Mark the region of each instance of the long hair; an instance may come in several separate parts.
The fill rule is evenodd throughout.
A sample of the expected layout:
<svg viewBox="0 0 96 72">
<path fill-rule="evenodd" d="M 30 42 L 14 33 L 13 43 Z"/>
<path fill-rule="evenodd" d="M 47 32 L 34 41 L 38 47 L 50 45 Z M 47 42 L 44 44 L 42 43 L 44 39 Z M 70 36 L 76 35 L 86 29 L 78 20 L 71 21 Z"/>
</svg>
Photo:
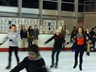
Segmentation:
<svg viewBox="0 0 96 72">
<path fill-rule="evenodd" d="M 78 33 L 78 29 L 81 28 L 82 30 L 82 34 L 85 35 L 85 33 L 83 27 L 79 26 L 77 29 L 77 33 Z"/>
<path fill-rule="evenodd" d="M 29 26 L 28 29 L 29 33 L 30 31 L 30 27 L 31 27 L 33 26 Z"/>
<path fill-rule="evenodd" d="M 77 30 L 76 26 L 73 26 L 73 29 L 71 33 L 74 34 L 78 33 L 77 32 Z"/>
<path fill-rule="evenodd" d="M 84 38 L 84 43 L 86 46 L 86 37 L 83 27 L 79 26 L 77 29 L 77 34 L 76 35 L 78 34 L 79 33 L 78 30 L 80 27 L 82 30 L 82 34 Z M 77 44 L 77 38 L 76 40 L 77 37 L 77 36 L 75 38 Z"/>
<path fill-rule="evenodd" d="M 63 25 L 61 31 L 66 31 L 66 27 L 67 26 Z"/>
</svg>

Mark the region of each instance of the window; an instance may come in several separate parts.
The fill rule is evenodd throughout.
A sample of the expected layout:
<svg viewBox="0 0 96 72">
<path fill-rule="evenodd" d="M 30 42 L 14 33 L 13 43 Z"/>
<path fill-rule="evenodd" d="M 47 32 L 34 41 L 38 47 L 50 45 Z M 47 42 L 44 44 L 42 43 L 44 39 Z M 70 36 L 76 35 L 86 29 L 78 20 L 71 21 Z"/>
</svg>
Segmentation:
<svg viewBox="0 0 96 72">
<path fill-rule="evenodd" d="M 57 10 L 58 8 L 57 4 L 58 6 L 57 2 L 53 2 L 45 1 L 43 3 L 43 9 L 44 9 Z"/>
<path fill-rule="evenodd" d="M 78 12 L 83 12 L 83 8 L 84 6 L 83 5 L 79 5 L 78 8 Z"/>
<path fill-rule="evenodd" d="M 23 0 L 22 3 L 22 7 L 31 8 L 39 8 L 39 0 Z"/>
<path fill-rule="evenodd" d="M 74 4 L 62 3 L 62 11 L 74 11 Z"/>
<path fill-rule="evenodd" d="M 84 0 L 79 0 L 79 3 L 84 3 Z"/>
<path fill-rule="evenodd" d="M 17 7 L 18 5 L 18 0 L 0 0 L 0 5 L 3 6 L 12 6 Z"/>
<path fill-rule="evenodd" d="M 70 2 L 74 2 L 74 0 L 63 0 L 61 1 Z"/>
</svg>

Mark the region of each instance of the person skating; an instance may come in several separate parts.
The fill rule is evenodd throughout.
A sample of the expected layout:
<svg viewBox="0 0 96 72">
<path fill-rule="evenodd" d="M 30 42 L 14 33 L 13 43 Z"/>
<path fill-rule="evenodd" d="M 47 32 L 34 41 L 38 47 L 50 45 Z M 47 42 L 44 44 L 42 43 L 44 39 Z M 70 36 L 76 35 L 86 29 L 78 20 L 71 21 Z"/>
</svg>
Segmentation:
<svg viewBox="0 0 96 72">
<path fill-rule="evenodd" d="M 16 25 L 12 25 L 11 28 L 10 33 L 9 31 L 6 37 L 5 37 L 2 43 L 0 43 L 0 45 L 1 45 L 7 41 L 8 39 L 9 41 L 9 52 L 8 63 L 8 67 L 7 65 L 6 69 L 10 69 L 11 67 L 11 60 L 12 52 L 14 51 L 17 61 L 17 64 L 19 64 L 18 50 L 18 33 L 16 31 Z"/>
<path fill-rule="evenodd" d="M 74 26 L 72 32 L 71 33 L 70 42 L 73 42 L 72 46 L 71 47 L 72 51 L 74 51 L 76 46 L 76 43 L 74 41 L 74 37 L 76 36 L 77 31 L 76 26 Z"/>
<path fill-rule="evenodd" d="M 23 61 L 22 61 L 9 72 L 19 72 L 25 68 L 27 72 L 49 72 L 47 68 L 46 67 L 44 59 L 42 58 L 39 52 L 39 47 L 37 45 L 33 44 L 28 48 L 28 56 L 23 59 Z"/>
<path fill-rule="evenodd" d="M 59 56 L 60 52 L 62 49 L 62 45 L 64 42 L 64 38 L 58 29 L 57 31 L 56 29 L 56 33 L 49 39 L 44 43 L 46 44 L 52 40 L 54 39 L 54 46 L 52 50 L 52 55 L 51 56 L 52 60 L 50 68 L 54 68 L 53 67 L 57 68 L 58 66 Z M 54 56 L 56 53 L 56 64 L 54 61 Z"/>
<path fill-rule="evenodd" d="M 74 39 L 76 44 L 75 53 L 75 57 L 74 55 L 75 62 L 73 68 L 75 69 L 77 67 L 78 63 L 78 55 L 79 57 L 79 69 L 82 70 L 83 56 L 85 49 L 86 41 L 86 37 L 83 29 L 80 25 L 77 29 L 77 33 L 75 38 L 74 36 Z"/>
<path fill-rule="evenodd" d="M 86 39 L 86 45 L 87 43 L 86 47 L 86 51 L 88 52 L 85 54 L 89 56 L 90 54 L 90 50 L 92 43 L 91 35 L 90 34 L 90 30 L 88 29 L 86 29 L 85 33 L 86 37 L 87 41 Z"/>
</svg>

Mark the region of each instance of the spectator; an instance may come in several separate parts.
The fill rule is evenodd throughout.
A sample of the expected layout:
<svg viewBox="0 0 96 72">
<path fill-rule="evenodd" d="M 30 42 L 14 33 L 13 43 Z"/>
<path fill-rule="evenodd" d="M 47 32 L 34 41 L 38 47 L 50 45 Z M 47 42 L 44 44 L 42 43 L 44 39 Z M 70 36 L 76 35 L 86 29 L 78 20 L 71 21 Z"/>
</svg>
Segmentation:
<svg viewBox="0 0 96 72">
<path fill-rule="evenodd" d="M 32 26 L 29 26 L 28 31 L 28 46 L 30 47 L 32 45 L 33 39 L 34 38 L 33 35 L 33 31 Z"/>
<path fill-rule="evenodd" d="M 37 27 L 37 25 L 35 25 L 35 27 L 33 31 L 34 40 L 34 44 L 38 45 L 36 44 L 38 44 L 38 40 L 39 30 Z"/>
<path fill-rule="evenodd" d="M 27 40 L 27 31 L 25 25 L 22 25 L 20 32 L 20 36 L 22 41 L 22 51 L 25 51 L 25 48 Z"/>
</svg>

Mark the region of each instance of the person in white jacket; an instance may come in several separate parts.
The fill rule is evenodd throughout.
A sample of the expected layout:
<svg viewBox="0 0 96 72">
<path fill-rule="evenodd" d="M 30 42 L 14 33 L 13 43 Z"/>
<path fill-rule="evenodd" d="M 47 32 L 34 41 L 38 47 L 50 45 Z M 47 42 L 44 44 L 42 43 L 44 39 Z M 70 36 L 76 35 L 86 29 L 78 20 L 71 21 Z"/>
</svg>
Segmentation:
<svg viewBox="0 0 96 72">
<path fill-rule="evenodd" d="M 9 55 L 8 62 L 9 62 L 7 67 L 6 68 L 6 69 L 10 69 L 11 67 L 11 60 L 12 52 L 14 51 L 17 61 L 17 65 L 19 63 L 18 50 L 18 33 L 16 31 L 16 25 L 12 25 L 11 28 L 10 33 L 9 31 L 6 37 L 5 37 L 2 43 L 0 43 L 0 45 L 1 45 L 7 41 L 8 39 L 9 41 Z"/>
</svg>

